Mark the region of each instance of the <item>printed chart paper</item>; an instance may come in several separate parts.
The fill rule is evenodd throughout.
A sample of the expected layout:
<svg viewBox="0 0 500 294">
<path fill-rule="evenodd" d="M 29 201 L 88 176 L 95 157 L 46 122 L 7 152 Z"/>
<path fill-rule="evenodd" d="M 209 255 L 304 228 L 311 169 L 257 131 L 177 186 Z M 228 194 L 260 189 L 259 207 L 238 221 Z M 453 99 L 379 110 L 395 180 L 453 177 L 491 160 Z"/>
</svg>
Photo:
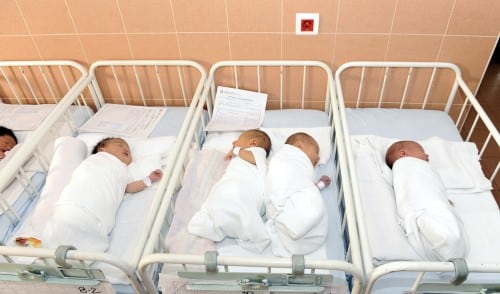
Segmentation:
<svg viewBox="0 0 500 294">
<path fill-rule="evenodd" d="M 253 129 L 259 128 L 263 124 L 265 110 L 267 101 L 267 94 L 263 93 L 224 87 L 218 87 L 215 100 L 214 111 L 212 118 L 208 124 L 206 130 L 209 131 L 235 131 Z"/>
<path fill-rule="evenodd" d="M 166 111 L 166 107 L 155 107 L 137 106 L 113 104 L 107 103 L 99 111 L 80 128 L 80 131 L 87 132 L 96 132 L 113 134 L 118 136 L 141 137 L 148 137 Z"/>
<path fill-rule="evenodd" d="M 54 109 L 55 105 L 53 104 L 29 105 L 7 104 L 0 103 L 0 125 L 4 126 L 16 131 L 28 131 L 35 130 L 53 109 Z"/>
</svg>

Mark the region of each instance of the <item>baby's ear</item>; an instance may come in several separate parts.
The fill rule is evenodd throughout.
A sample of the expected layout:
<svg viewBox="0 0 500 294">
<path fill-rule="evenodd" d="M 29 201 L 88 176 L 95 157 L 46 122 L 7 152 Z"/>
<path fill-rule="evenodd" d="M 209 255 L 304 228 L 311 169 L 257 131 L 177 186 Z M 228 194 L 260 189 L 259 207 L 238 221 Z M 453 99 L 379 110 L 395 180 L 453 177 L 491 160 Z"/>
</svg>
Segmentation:
<svg viewBox="0 0 500 294">
<path fill-rule="evenodd" d="M 251 139 L 250 142 L 250 146 L 258 146 L 258 139 L 254 138 L 255 139 Z"/>
</svg>

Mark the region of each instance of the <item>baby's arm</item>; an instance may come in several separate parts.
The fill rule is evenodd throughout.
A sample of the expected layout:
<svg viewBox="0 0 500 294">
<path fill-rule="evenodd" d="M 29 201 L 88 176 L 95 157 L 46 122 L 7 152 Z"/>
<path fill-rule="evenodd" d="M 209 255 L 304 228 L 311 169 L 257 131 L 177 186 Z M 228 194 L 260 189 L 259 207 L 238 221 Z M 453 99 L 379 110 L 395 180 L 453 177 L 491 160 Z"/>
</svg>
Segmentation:
<svg viewBox="0 0 500 294">
<path fill-rule="evenodd" d="M 235 147 L 227 153 L 224 158 L 225 160 L 229 160 L 236 156 L 237 156 L 246 161 L 254 165 L 256 165 L 256 161 L 254 156 L 252 152 L 248 150 L 244 149 L 243 149 L 240 147 Z"/>
<path fill-rule="evenodd" d="M 141 191 L 147 187 L 151 185 L 151 183 L 158 181 L 162 178 L 163 172 L 159 169 L 152 171 L 149 175 L 143 179 L 135 181 L 132 182 L 127 184 L 126 191 L 128 193 L 135 193 Z"/>
<path fill-rule="evenodd" d="M 330 185 L 331 181 L 330 177 L 324 175 L 315 183 L 317 187 L 321 190 L 325 188 L 329 185 Z"/>
</svg>

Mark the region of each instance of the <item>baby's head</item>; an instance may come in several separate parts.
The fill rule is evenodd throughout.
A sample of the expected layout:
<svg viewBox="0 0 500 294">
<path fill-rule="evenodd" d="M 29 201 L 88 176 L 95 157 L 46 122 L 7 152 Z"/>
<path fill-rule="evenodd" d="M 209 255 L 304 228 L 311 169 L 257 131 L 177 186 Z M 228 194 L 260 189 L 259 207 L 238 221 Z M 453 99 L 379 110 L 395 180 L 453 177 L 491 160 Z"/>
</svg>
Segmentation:
<svg viewBox="0 0 500 294">
<path fill-rule="evenodd" d="M 285 144 L 292 145 L 302 150 L 307 156 L 310 160 L 313 166 L 316 166 L 319 160 L 319 146 L 315 139 L 307 133 L 300 132 L 290 135 L 285 142 Z"/>
<path fill-rule="evenodd" d="M 129 165 L 132 161 L 130 150 L 128 143 L 124 139 L 118 138 L 105 138 L 98 143 L 92 150 L 92 154 L 96 154 L 98 152 L 107 152 L 117 157 L 121 161 L 127 165 Z"/>
<path fill-rule="evenodd" d="M 422 146 L 418 143 L 414 141 L 397 141 L 391 145 L 388 149 L 386 153 L 386 161 L 387 165 L 391 168 L 396 160 L 403 157 L 408 156 L 414 157 L 428 162 L 428 156 L 425 152 Z"/>
<path fill-rule="evenodd" d="M 5 153 L 6 151 L 10 151 L 17 143 L 17 139 L 14 133 L 11 129 L 1 126 L 0 127 L 0 159 L 2 159 L 5 157 Z"/>
<path fill-rule="evenodd" d="M 252 130 L 247 130 L 241 133 L 237 140 L 233 141 L 233 147 L 240 147 L 244 148 L 255 147 L 260 147 L 266 150 L 266 156 L 269 155 L 271 148 L 271 141 L 268 135 L 263 131 L 254 129 Z"/>
</svg>

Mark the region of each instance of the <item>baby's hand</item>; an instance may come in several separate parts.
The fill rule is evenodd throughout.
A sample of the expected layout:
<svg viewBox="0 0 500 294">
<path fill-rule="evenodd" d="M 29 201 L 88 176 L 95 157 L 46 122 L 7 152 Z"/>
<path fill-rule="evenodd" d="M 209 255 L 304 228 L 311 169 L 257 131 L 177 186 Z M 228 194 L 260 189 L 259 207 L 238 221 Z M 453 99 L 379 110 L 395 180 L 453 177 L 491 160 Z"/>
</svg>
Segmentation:
<svg viewBox="0 0 500 294">
<path fill-rule="evenodd" d="M 232 149 L 224 156 L 224 160 L 231 160 L 234 155 L 233 153 L 233 149 Z"/>
<path fill-rule="evenodd" d="M 154 182 L 159 181 L 162 177 L 163 173 L 160 169 L 157 169 L 153 171 L 149 174 L 149 177 L 153 183 Z"/>
<path fill-rule="evenodd" d="M 320 178 L 316 184 L 320 190 L 330 185 L 331 184 L 331 180 L 329 176 L 325 175 L 324 175 L 320 177 Z"/>
</svg>

